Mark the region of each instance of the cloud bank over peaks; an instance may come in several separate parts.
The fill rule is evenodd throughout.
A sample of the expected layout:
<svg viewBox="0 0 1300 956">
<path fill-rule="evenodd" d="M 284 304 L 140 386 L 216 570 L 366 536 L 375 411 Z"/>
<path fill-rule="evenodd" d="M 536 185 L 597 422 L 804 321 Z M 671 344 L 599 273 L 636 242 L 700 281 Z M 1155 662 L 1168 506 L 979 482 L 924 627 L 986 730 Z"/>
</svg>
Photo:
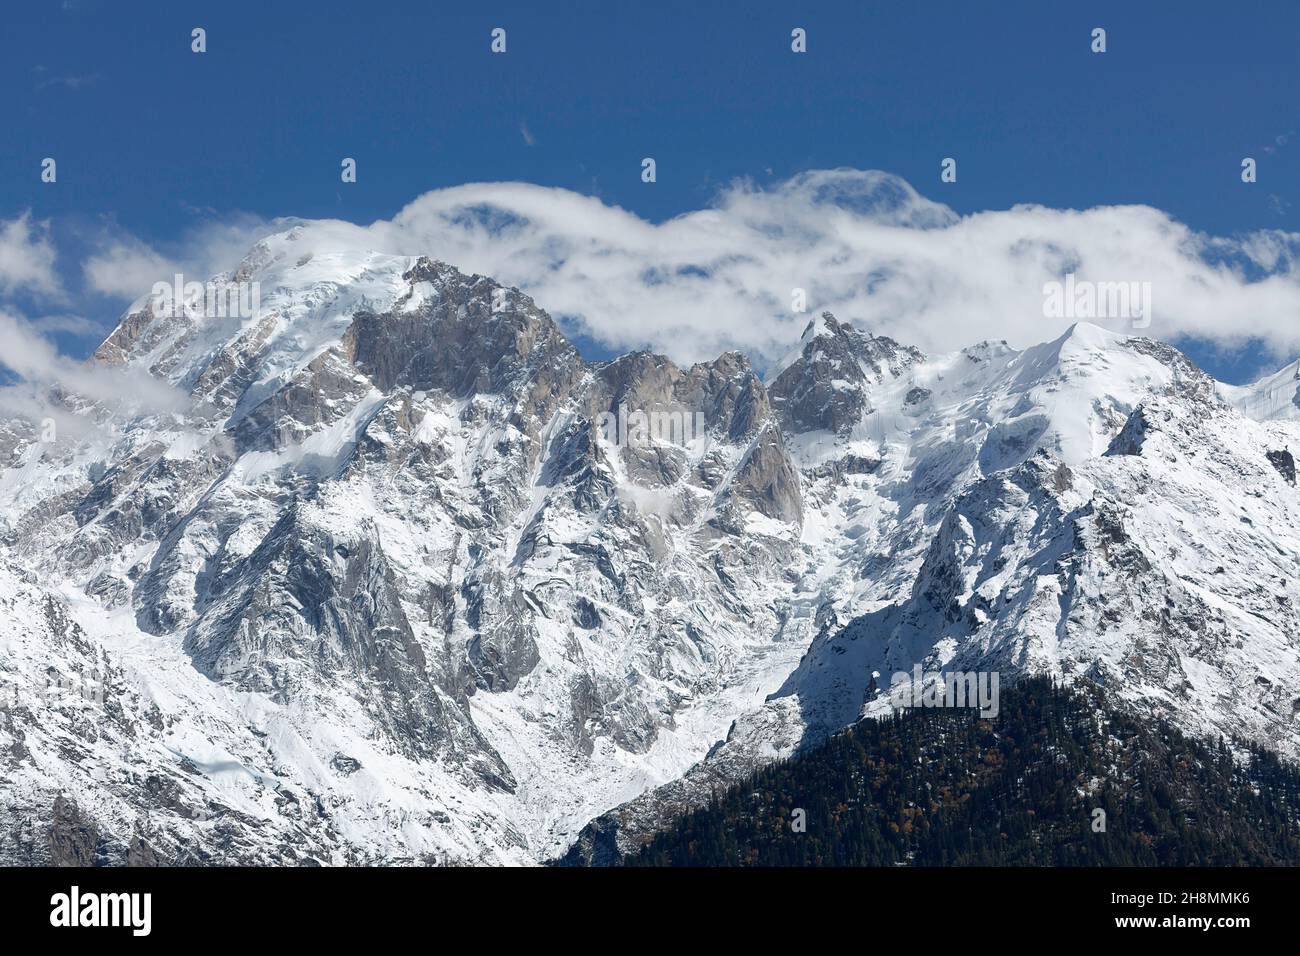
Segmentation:
<svg viewBox="0 0 1300 956">
<path fill-rule="evenodd" d="M 964 216 L 921 195 L 898 176 L 878 171 L 838 169 L 805 172 L 769 188 L 740 180 L 721 190 L 709 207 L 654 224 L 625 209 L 564 189 L 517 183 L 469 184 L 425 193 L 389 219 L 362 226 L 330 219 L 302 223 L 302 240 L 308 248 L 365 248 L 402 255 L 428 255 L 520 288 L 574 331 L 619 352 L 646 346 L 682 362 L 708 360 L 729 349 L 743 350 L 761 366 L 787 353 L 810 318 L 823 310 L 934 353 L 986 339 L 1005 339 L 1018 348 L 1055 338 L 1073 319 L 1044 317 L 1044 285 L 1073 272 L 1081 282 L 1150 282 L 1152 323 L 1140 333 L 1168 340 L 1191 335 L 1231 348 L 1262 338 L 1280 359 L 1300 352 L 1300 234 L 1273 230 L 1223 238 L 1196 232 L 1159 210 L 1145 206 L 1110 206 L 1071 211 L 1028 205 Z M 193 236 L 188 260 L 207 263 L 287 223 L 247 220 Z M 97 288 L 130 294 L 111 277 L 133 275 L 126 265 L 152 262 L 149 247 L 124 242 L 87 264 L 86 275 Z M 806 313 L 792 309 L 796 288 L 805 292 Z M 233 268 L 233 255 L 211 272 Z"/>
</svg>

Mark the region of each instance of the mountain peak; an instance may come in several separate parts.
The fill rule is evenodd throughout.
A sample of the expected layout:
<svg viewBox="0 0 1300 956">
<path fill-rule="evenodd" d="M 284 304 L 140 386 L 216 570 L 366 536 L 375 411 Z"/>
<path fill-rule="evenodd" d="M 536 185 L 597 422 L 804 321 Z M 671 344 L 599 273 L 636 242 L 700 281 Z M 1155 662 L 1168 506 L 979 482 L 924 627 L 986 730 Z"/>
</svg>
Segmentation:
<svg viewBox="0 0 1300 956">
<path fill-rule="evenodd" d="M 915 348 L 901 345 L 888 337 L 878 337 L 837 319 L 827 310 L 808 323 L 802 335 L 798 349 L 775 371 L 769 386 L 776 406 L 781 410 L 784 422 L 795 432 L 826 430 L 841 435 L 853 429 L 873 408 L 868 394 L 873 387 L 898 378 L 911 366 L 924 360 L 924 355 Z"/>
<path fill-rule="evenodd" d="M 1056 353 L 1062 355 L 1101 351 L 1119 346 L 1126 342 L 1130 337 L 1096 324 L 1085 321 L 1073 322 L 1060 336 L 1048 344 Z"/>
<path fill-rule="evenodd" d="M 854 331 L 854 327 L 849 323 L 840 321 L 829 311 L 824 311 L 808 322 L 803 331 L 800 338 L 801 345 L 825 337 L 833 337 L 847 334 Z"/>
</svg>

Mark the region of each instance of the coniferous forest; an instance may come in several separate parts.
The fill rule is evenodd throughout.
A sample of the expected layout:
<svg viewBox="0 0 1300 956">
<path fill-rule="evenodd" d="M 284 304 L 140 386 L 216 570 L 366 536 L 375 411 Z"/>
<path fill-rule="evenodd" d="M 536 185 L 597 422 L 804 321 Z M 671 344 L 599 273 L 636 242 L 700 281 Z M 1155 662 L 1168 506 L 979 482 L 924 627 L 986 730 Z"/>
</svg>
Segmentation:
<svg viewBox="0 0 1300 956">
<path fill-rule="evenodd" d="M 1266 751 L 1224 741 L 1201 743 L 1165 725 L 1107 706 L 1099 689 L 1068 689 L 1038 677 L 1002 691 L 1000 714 L 990 721 L 969 710 L 922 709 L 860 723 L 812 749 L 759 770 L 750 779 L 723 792 L 624 860 L 624 865 L 775 866 L 1074 866 L 1295 865 L 1300 863 L 1300 771 Z"/>
</svg>

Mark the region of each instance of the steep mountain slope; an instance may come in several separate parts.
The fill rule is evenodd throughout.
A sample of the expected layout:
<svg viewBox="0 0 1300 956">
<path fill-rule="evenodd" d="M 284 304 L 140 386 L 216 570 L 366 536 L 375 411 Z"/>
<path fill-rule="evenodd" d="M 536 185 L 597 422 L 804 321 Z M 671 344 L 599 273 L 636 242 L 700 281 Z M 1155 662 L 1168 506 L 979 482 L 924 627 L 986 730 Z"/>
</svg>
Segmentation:
<svg viewBox="0 0 1300 956">
<path fill-rule="evenodd" d="M 821 613 L 823 623 L 798 668 L 762 708 L 739 719 L 709 757 L 683 777 L 603 816 L 587 827 L 569 859 L 610 862 L 664 824 L 774 757 L 790 755 L 864 716 L 890 712 L 890 679 L 920 663 L 924 671 L 997 671 L 1006 683 L 1025 673 L 1097 682 L 1128 707 L 1205 735 L 1242 735 L 1295 759 L 1300 753 L 1300 646 L 1295 635 L 1296 563 L 1300 558 L 1300 506 L 1287 447 L 1294 425 L 1252 422 L 1216 397 L 1215 383 L 1168 346 L 1077 325 L 1058 341 L 1018 353 L 991 345 L 921 365 L 872 398 L 877 410 L 835 441 L 876 462 L 869 480 L 875 530 L 857 578 L 832 581 L 842 596 Z M 916 388 L 928 389 L 937 412 L 926 420 L 859 438 L 879 413 L 904 407 Z"/>
<path fill-rule="evenodd" d="M 1219 741 L 1202 743 L 1166 726 L 1109 706 L 1096 685 L 1086 684 L 1074 692 L 1033 677 L 1005 693 L 997 720 L 982 720 L 971 711 L 920 710 L 899 717 L 864 721 L 803 754 L 764 768 L 677 822 L 623 862 L 630 865 L 759 866 L 1052 866 L 1300 865 L 1300 771 L 1254 747 L 1241 762 Z"/>
<path fill-rule="evenodd" d="M 1295 757 L 1299 747 L 1292 712 L 1297 683 L 1292 574 L 1300 515 L 1284 457 L 1294 423 L 1251 421 L 1217 397 L 1223 391 L 1172 348 L 1082 325 L 1025 352 L 992 342 L 936 358 L 823 314 L 765 381 L 736 352 L 685 369 L 647 352 L 587 363 L 527 295 L 436 261 L 344 247 L 307 223 L 263 241 L 217 287 L 260 282 L 260 306 L 244 317 L 161 313 L 147 297 L 134 304 L 92 360 L 150 397 L 145 412 L 60 393 L 57 441 L 29 422 L 6 422 L 0 447 L 3 557 L 29 589 L 24 606 L 56 606 L 81 650 L 64 671 L 111 660 L 123 714 L 155 715 L 76 746 L 42 734 L 62 721 L 41 697 L 0 731 L 0 752 L 24 742 L 0 783 L 15 848 L 58 819 L 94 839 L 100 859 L 531 862 L 564 853 L 585 823 L 619 806 L 587 833 L 652 828 L 716 784 L 816 741 L 882 706 L 871 673 L 947 664 L 1102 681 L 1125 701 L 1209 734 L 1230 727 Z M 34 630 L 13 646 L 19 684 L 32 680 L 53 632 Z"/>
</svg>

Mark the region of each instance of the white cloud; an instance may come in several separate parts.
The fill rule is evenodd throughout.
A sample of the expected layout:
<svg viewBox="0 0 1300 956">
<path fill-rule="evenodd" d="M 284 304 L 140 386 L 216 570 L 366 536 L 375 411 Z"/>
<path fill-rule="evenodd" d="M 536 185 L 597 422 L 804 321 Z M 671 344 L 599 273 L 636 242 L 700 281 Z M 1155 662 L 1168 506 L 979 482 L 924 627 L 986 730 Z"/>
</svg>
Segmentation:
<svg viewBox="0 0 1300 956">
<path fill-rule="evenodd" d="M 224 221 L 204 220 L 162 251 L 125 232 L 115 229 L 107 230 L 100 239 L 97 251 L 83 263 L 83 277 L 88 288 L 103 295 L 133 301 L 149 292 L 155 282 L 172 282 L 176 274 L 182 274 L 186 281 L 204 281 L 214 275 L 228 270 L 240 261 L 257 239 L 282 225 L 269 224 L 261 218 L 246 214 L 238 214 Z"/>
<path fill-rule="evenodd" d="M 62 406 L 51 401 L 49 390 L 53 386 L 68 395 L 76 395 L 102 403 L 109 408 L 125 412 L 170 410 L 181 407 L 182 398 L 163 382 L 114 367 L 79 362 L 59 353 L 58 349 L 38 328 L 19 316 L 0 309 L 0 368 L 8 370 L 15 382 L 0 388 L 0 410 L 28 418 L 56 417 L 70 421 L 76 419 Z"/>
<path fill-rule="evenodd" d="M 54 269 L 55 250 L 50 240 L 48 222 L 33 222 L 28 212 L 15 219 L 0 222 L 0 291 L 6 295 L 25 292 L 52 299 L 62 298 L 62 288 Z"/>
<path fill-rule="evenodd" d="M 722 190 L 710 207 L 657 224 L 590 196 L 522 183 L 472 184 L 425 193 L 392 218 L 364 226 L 329 220 L 307 223 L 304 245 L 358 247 L 411 255 L 425 254 L 520 287 L 554 315 L 617 351 L 647 346 L 681 361 L 708 359 L 731 347 L 747 351 L 760 362 L 784 354 L 812 315 L 824 309 L 929 351 L 947 351 L 988 337 L 1023 346 L 1055 337 L 1069 322 L 1043 317 L 1043 285 L 1071 270 L 1080 280 L 1151 282 L 1153 322 L 1143 333 L 1167 339 L 1195 335 L 1231 348 L 1257 335 L 1283 356 L 1300 352 L 1300 234 L 1272 230 L 1228 238 L 1200 234 L 1150 206 L 1116 206 L 1070 211 L 1029 205 L 963 216 L 916 193 L 908 183 L 887 173 L 842 169 L 805 173 L 767 189 L 742 181 Z M 273 226 L 246 221 L 195 234 L 186 244 L 186 262 L 212 265 L 211 272 L 232 268 L 255 233 Z M 99 287 L 114 287 L 108 262 L 137 262 L 128 247 L 92 273 Z M 791 294 L 795 287 L 807 290 L 808 314 L 791 313 Z M 117 282 L 122 294 L 143 295 L 150 284 Z"/>
<path fill-rule="evenodd" d="M 168 280 L 183 267 L 177 262 L 162 255 L 138 239 L 129 237 L 110 240 L 83 264 L 84 280 L 92 290 L 110 296 L 133 299 L 152 287 L 154 282 Z"/>
</svg>

